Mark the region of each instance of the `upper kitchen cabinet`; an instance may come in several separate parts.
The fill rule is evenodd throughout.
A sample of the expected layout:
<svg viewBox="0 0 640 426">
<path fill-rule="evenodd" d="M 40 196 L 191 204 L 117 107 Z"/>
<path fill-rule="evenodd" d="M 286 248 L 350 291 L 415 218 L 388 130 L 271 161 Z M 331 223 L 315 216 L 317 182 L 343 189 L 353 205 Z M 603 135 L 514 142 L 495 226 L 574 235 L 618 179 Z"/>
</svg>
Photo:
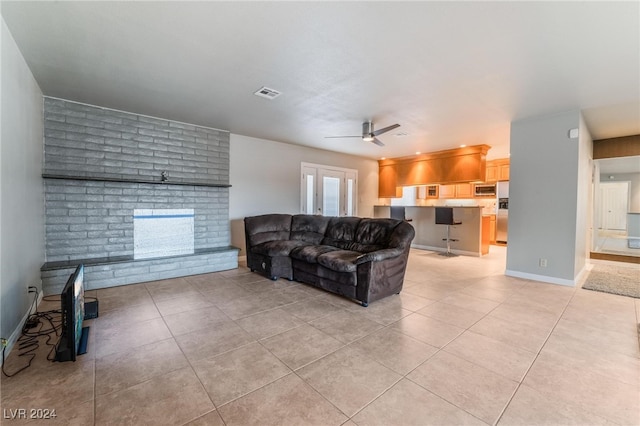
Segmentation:
<svg viewBox="0 0 640 426">
<path fill-rule="evenodd" d="M 395 198 L 396 187 L 409 186 L 416 186 L 434 184 L 446 184 L 465 183 L 475 181 L 486 181 L 486 155 L 490 147 L 486 144 L 467 147 L 393 159 L 379 160 L 379 198 Z"/>
<path fill-rule="evenodd" d="M 473 198 L 473 184 L 469 183 L 465 183 L 461 184 L 456 184 L 440 185 L 439 191 L 440 193 L 440 198 L 463 198 L 467 199 L 469 198 Z"/>
<path fill-rule="evenodd" d="M 510 166 L 507 159 L 507 163 L 499 165 L 498 170 L 498 181 L 508 181 L 509 179 L 510 170 Z"/>
<path fill-rule="evenodd" d="M 397 169 L 396 167 L 389 165 L 385 166 L 379 166 L 379 198 L 398 198 L 402 196 L 402 189 L 398 187 Z"/>
<path fill-rule="evenodd" d="M 509 168 L 510 166 L 509 159 L 495 159 L 497 160 L 487 161 L 486 166 L 486 177 L 485 182 L 508 181 L 509 179 Z"/>
<path fill-rule="evenodd" d="M 480 152 L 465 152 L 465 148 L 456 150 L 454 154 L 441 159 L 441 173 L 439 183 L 462 183 L 476 181 L 484 181 L 486 176 L 486 163 L 485 156 Z"/>
<path fill-rule="evenodd" d="M 439 198 L 439 185 L 427 185 L 418 187 L 417 198 L 420 199 L 435 199 Z"/>
</svg>

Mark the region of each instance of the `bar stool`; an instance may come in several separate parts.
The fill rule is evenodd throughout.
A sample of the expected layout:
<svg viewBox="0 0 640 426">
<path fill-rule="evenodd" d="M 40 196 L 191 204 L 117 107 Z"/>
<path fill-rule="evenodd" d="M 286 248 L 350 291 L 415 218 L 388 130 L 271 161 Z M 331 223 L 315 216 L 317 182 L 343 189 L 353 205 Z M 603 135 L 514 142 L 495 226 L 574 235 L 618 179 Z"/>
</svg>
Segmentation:
<svg viewBox="0 0 640 426">
<path fill-rule="evenodd" d="M 390 218 L 404 221 L 405 219 L 405 207 L 399 206 L 391 206 L 390 209 Z"/>
<path fill-rule="evenodd" d="M 399 206 L 391 206 L 390 209 L 390 218 L 404 221 L 409 222 L 413 221 L 411 220 L 413 219 L 407 219 L 405 215 L 405 207 Z"/>
<path fill-rule="evenodd" d="M 439 253 L 440 255 L 450 257 L 458 256 L 451 252 L 451 247 L 449 243 L 459 241 L 458 239 L 450 239 L 450 225 L 458 225 L 462 223 L 454 221 L 453 214 L 453 208 L 449 207 L 435 207 L 435 224 L 447 225 L 447 237 L 442 240 L 447 242 L 447 248 L 446 252 Z"/>
</svg>

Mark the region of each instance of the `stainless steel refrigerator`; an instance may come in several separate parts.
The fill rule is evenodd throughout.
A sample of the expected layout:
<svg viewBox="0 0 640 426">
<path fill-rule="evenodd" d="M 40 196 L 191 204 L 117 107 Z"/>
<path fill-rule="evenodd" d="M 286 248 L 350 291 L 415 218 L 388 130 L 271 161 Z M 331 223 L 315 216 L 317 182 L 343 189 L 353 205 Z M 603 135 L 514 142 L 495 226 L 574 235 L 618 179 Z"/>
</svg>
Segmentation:
<svg viewBox="0 0 640 426">
<path fill-rule="evenodd" d="M 508 225 L 508 215 L 509 193 L 509 181 L 497 182 L 496 225 L 496 242 L 507 243 Z"/>
</svg>

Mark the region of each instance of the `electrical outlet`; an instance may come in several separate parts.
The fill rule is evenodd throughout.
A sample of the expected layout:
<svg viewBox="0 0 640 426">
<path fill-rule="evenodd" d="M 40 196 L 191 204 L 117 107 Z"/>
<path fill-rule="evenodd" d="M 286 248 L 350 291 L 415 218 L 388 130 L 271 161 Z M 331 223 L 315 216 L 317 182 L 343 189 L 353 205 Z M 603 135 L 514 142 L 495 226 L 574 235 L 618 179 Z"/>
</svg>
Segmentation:
<svg viewBox="0 0 640 426">
<path fill-rule="evenodd" d="M 545 258 L 540 258 L 539 261 L 539 267 L 547 268 L 547 259 Z"/>
</svg>

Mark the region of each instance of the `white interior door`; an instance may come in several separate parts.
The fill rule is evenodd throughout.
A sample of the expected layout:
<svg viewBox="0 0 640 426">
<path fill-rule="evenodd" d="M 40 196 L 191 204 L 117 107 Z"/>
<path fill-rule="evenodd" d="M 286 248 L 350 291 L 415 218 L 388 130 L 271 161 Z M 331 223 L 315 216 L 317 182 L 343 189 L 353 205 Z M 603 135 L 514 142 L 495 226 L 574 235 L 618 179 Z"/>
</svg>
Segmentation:
<svg viewBox="0 0 640 426">
<path fill-rule="evenodd" d="M 317 204 L 317 169 L 314 167 L 305 166 L 303 165 L 301 169 L 301 213 L 306 214 L 317 214 L 316 208 Z"/>
<path fill-rule="evenodd" d="M 609 230 L 626 230 L 627 226 L 627 217 L 629 197 L 629 187 L 628 182 L 601 182 L 600 186 L 601 190 L 601 201 L 602 209 L 601 213 L 602 223 L 602 229 Z"/>
<path fill-rule="evenodd" d="M 301 170 L 301 214 L 316 214 L 328 216 L 357 216 L 357 170 L 338 168 L 339 167 L 324 166 L 308 163 L 302 163 Z"/>
<path fill-rule="evenodd" d="M 319 199 L 317 204 L 320 209 L 319 213 L 325 216 L 341 216 L 346 215 L 345 202 L 344 204 L 345 194 L 345 173 L 340 171 L 321 169 L 319 171 L 319 184 L 318 193 Z"/>
</svg>

